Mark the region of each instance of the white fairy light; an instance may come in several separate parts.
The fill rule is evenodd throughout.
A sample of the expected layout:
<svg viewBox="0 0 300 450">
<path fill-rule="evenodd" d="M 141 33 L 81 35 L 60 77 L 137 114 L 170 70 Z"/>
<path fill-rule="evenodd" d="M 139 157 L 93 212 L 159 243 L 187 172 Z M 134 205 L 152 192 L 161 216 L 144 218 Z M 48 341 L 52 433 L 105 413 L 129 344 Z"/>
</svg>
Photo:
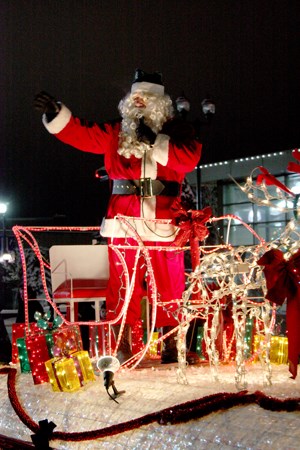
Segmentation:
<svg viewBox="0 0 300 450">
<path fill-rule="evenodd" d="M 266 244 L 263 239 L 258 236 L 250 226 L 234 215 L 229 215 L 218 218 L 211 218 L 209 222 L 239 220 L 242 225 L 257 238 L 260 244 L 253 246 L 233 248 L 230 244 L 214 246 L 200 247 L 200 263 L 189 276 L 186 290 L 181 299 L 174 300 L 178 306 L 179 325 L 173 329 L 171 333 L 177 333 L 178 365 L 177 377 L 179 383 L 186 384 L 186 349 L 185 338 L 190 320 L 197 318 L 205 319 L 204 336 L 212 374 L 215 380 L 218 378 L 218 368 L 220 356 L 216 345 L 222 309 L 227 307 L 223 299 L 227 297 L 233 300 L 233 316 L 237 349 L 236 364 L 236 384 L 238 388 L 245 386 L 245 354 L 247 350 L 247 344 L 244 339 L 246 330 L 246 321 L 249 314 L 263 322 L 266 330 L 271 330 L 270 317 L 270 307 L 262 294 L 258 301 L 248 296 L 248 291 L 260 289 L 264 293 L 266 289 L 265 282 L 261 269 L 255 263 L 266 249 Z M 127 225 L 132 234 L 136 237 L 137 245 L 133 247 L 137 250 L 136 262 L 141 251 L 145 257 L 151 288 L 152 316 L 150 334 L 145 348 L 122 367 L 130 369 L 134 368 L 144 356 L 149 346 L 155 323 L 157 304 L 161 306 L 156 289 L 155 278 L 148 251 L 152 249 L 159 250 L 178 251 L 177 247 L 163 246 L 157 247 L 145 246 L 138 235 L 129 218 L 118 216 L 118 220 Z M 124 284 L 123 307 L 114 323 L 121 320 L 121 327 L 125 322 L 128 306 L 134 287 L 134 282 L 129 277 L 124 258 L 127 246 L 116 246 L 110 245 L 119 258 L 119 264 L 123 267 Z M 50 231 L 54 228 L 46 227 L 42 229 L 31 227 L 15 227 L 14 231 L 20 248 L 22 248 L 21 239 L 29 243 L 37 255 L 41 265 L 41 273 L 44 269 L 44 262 L 39 252 L 38 246 L 30 231 Z M 59 314 L 47 290 L 46 281 L 43 281 L 46 299 L 54 307 L 55 311 Z M 230 344 L 226 344 L 226 357 L 228 357 Z M 103 321 L 101 325 L 112 325 L 110 321 Z M 162 342 L 169 334 L 155 341 Z M 78 232 L 86 229 L 73 227 Z M 63 230 L 63 227 L 56 227 L 55 230 Z M 159 223 L 166 223 L 162 219 Z M 26 281 L 26 269 L 24 280 Z"/>
<path fill-rule="evenodd" d="M 246 194 L 248 198 L 251 202 L 260 206 L 266 206 L 271 208 L 276 209 L 281 212 L 297 212 L 298 210 L 297 205 L 294 204 L 295 200 L 295 193 L 291 191 L 287 192 L 277 186 L 272 185 L 267 185 L 264 181 L 260 184 L 253 180 L 254 176 L 256 176 L 255 172 L 261 168 L 256 167 L 246 179 L 244 185 L 239 184 L 234 178 L 230 176 L 234 183 L 238 186 L 240 190 Z M 262 157 L 269 157 L 269 155 L 262 155 Z"/>
</svg>

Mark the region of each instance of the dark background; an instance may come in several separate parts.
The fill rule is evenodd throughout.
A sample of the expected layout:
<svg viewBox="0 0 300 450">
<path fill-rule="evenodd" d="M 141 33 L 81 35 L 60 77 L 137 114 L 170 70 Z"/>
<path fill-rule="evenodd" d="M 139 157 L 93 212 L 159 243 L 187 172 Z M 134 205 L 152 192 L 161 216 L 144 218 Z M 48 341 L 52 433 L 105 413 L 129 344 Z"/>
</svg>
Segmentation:
<svg viewBox="0 0 300 450">
<path fill-rule="evenodd" d="M 64 220 L 55 219 L 59 223 L 89 225 L 98 225 L 105 211 L 109 186 L 94 178 L 94 171 L 103 164 L 101 157 L 80 152 L 58 142 L 43 129 L 39 114 L 32 109 L 33 96 L 42 89 L 51 93 L 61 100 L 78 116 L 98 121 L 117 117 L 117 103 L 129 91 L 135 68 L 140 67 L 147 71 L 159 70 L 163 73 L 167 93 L 174 99 L 183 92 L 191 101 L 190 119 L 197 119 L 201 114 L 201 100 L 210 95 L 216 103 L 216 112 L 213 122 L 209 146 L 204 152 L 202 162 L 220 161 L 243 155 L 255 155 L 298 147 L 300 142 L 299 111 L 300 100 L 299 89 L 300 76 L 299 63 L 299 1 L 229 0 L 36 0 L 0 0 L 1 44 L 1 69 L 0 197 L 10 202 L 8 215 L 18 222 L 31 223 L 31 217 L 42 224 L 48 218 L 58 215 L 66 216 Z"/>
</svg>

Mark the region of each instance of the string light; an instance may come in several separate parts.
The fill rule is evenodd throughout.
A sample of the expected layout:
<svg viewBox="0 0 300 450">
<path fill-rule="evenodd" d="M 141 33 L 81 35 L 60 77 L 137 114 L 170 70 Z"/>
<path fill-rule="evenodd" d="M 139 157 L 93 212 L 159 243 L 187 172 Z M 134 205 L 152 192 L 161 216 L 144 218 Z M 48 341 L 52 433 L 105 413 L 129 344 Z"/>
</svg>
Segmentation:
<svg viewBox="0 0 300 450">
<path fill-rule="evenodd" d="M 44 335 L 36 335 L 32 336 L 28 336 L 25 340 L 30 365 L 34 384 L 39 384 L 49 382 L 49 378 L 45 366 L 45 362 L 49 360 L 49 353 L 46 341 Z"/>
<path fill-rule="evenodd" d="M 200 358 L 200 360 L 204 360 L 206 359 L 203 353 L 203 345 L 204 331 L 203 326 L 197 328 L 196 345 L 196 352 Z"/>
<path fill-rule="evenodd" d="M 26 345 L 25 340 L 24 338 L 17 338 L 16 342 L 18 354 L 18 359 L 20 364 L 20 368 L 22 373 L 30 373 L 31 371 Z"/>
<path fill-rule="evenodd" d="M 214 167 L 225 165 L 232 163 L 238 164 L 243 163 L 246 161 L 263 159 L 268 158 L 274 158 L 279 157 L 285 154 L 290 154 L 290 151 L 282 152 L 283 151 L 279 152 L 276 152 L 267 154 L 252 156 L 248 156 L 241 158 L 237 158 L 233 160 L 229 161 L 221 161 L 213 163 L 209 163 L 200 165 L 200 169 L 208 169 Z M 197 169 L 196 166 L 195 169 Z"/>
<path fill-rule="evenodd" d="M 198 317 L 205 318 L 203 334 L 212 375 L 214 379 L 218 381 L 220 357 L 216 344 L 219 331 L 220 318 L 225 298 L 232 302 L 232 318 L 234 325 L 234 335 L 231 342 L 223 341 L 225 361 L 229 361 L 232 345 L 235 338 L 236 353 L 235 357 L 236 367 L 235 381 L 239 389 L 246 387 L 246 371 L 245 366 L 251 344 L 251 331 L 249 327 L 254 317 L 263 317 L 264 325 L 267 332 L 270 328 L 269 312 L 270 308 L 269 303 L 264 300 L 265 280 L 261 270 L 255 263 L 266 250 L 266 243 L 253 229 L 235 216 L 229 215 L 218 218 L 212 218 L 211 221 L 226 220 L 239 220 L 247 230 L 256 236 L 259 242 L 257 246 L 234 248 L 230 245 L 224 246 L 218 251 L 218 247 L 206 251 L 205 247 L 200 247 L 201 251 L 200 264 L 196 271 L 190 274 L 188 281 L 191 284 L 183 296 L 187 307 L 198 311 Z M 259 289 L 262 293 L 259 299 L 249 298 L 248 291 Z M 194 303 L 192 296 L 197 291 L 203 302 Z M 265 369 L 267 373 L 266 378 L 270 376 L 269 365 Z"/>
<path fill-rule="evenodd" d="M 17 339 L 26 337 L 25 336 L 25 324 L 23 323 L 13 323 L 12 326 L 12 364 L 17 364 L 19 361 L 19 352 L 20 350 L 17 345 Z M 31 334 L 32 333 L 38 332 L 38 328 L 36 323 L 34 322 L 29 324 Z"/>
<path fill-rule="evenodd" d="M 53 358 L 45 362 L 45 367 L 51 384 L 54 391 L 59 391 L 74 392 L 89 381 L 94 381 L 95 377 L 94 373 L 88 352 L 83 350 L 76 351 L 72 350 L 72 346 L 70 340 L 68 341 L 62 341 L 62 347 L 57 347 L 54 352 L 56 356 Z"/>
<path fill-rule="evenodd" d="M 182 248 L 163 246 L 145 246 L 137 232 L 131 219 L 140 220 L 119 215 L 115 218 L 123 223 L 128 229 L 130 234 L 135 238 L 137 245 L 129 247 L 136 250 L 133 275 L 136 271 L 140 254 L 144 257 L 149 280 L 150 300 L 152 304 L 151 329 L 144 348 L 137 353 L 121 367 L 125 369 L 132 369 L 136 367 L 153 345 L 159 346 L 162 341 L 175 332 L 177 336 L 178 362 L 177 378 L 179 383 L 186 384 L 186 333 L 191 320 L 199 318 L 204 319 L 203 335 L 213 377 L 218 380 L 218 368 L 220 357 L 216 344 L 220 317 L 224 303 L 224 297 L 232 298 L 233 307 L 233 319 L 235 330 L 234 338 L 236 342 L 236 383 L 238 387 L 245 386 L 245 362 L 249 352 L 250 342 L 244 339 L 248 332 L 246 325 L 249 316 L 262 319 L 266 330 L 270 330 L 269 305 L 262 296 L 260 302 L 248 296 L 248 291 L 252 289 L 265 290 L 264 278 L 256 265 L 257 260 L 266 247 L 266 243 L 251 227 L 236 216 L 230 215 L 210 219 L 211 223 L 222 220 L 238 221 L 257 238 L 259 242 L 257 246 L 234 248 L 229 244 L 214 246 L 200 246 L 200 263 L 188 277 L 186 290 L 182 298 L 174 300 L 170 303 L 177 302 L 178 308 L 175 314 L 178 319 L 179 325 L 166 335 L 157 338 L 153 336 L 156 319 L 156 312 L 159 300 L 150 254 L 150 250 L 161 251 L 183 251 Z M 43 259 L 32 232 L 51 231 L 84 231 L 99 230 L 95 227 L 14 227 L 21 255 L 23 270 L 26 278 L 26 267 L 25 256 L 22 260 L 23 241 L 27 243 L 34 251 L 40 263 L 41 275 L 46 299 L 53 307 L 56 313 L 60 314 L 50 296 L 48 292 L 45 275 L 45 269 L 49 268 L 49 264 Z M 114 321 L 104 321 L 96 326 L 106 330 L 104 336 L 106 342 L 107 334 L 110 334 L 110 326 L 121 321 L 121 329 L 113 354 L 117 351 L 126 319 L 127 310 L 135 285 L 135 277 L 130 279 L 124 255 L 129 244 L 122 246 L 113 244 L 113 238 L 111 247 L 118 257 L 125 283 L 123 305 Z M 226 342 L 225 357 L 229 361 L 233 341 L 232 337 L 230 342 Z M 241 273 L 232 270 L 233 266 L 240 267 L 247 262 L 247 271 Z M 96 344 L 95 352 L 99 351 L 99 340 L 95 340 Z M 82 324 L 91 325 L 91 322 L 75 322 L 75 324 Z M 113 349 L 105 347 L 105 351 L 111 353 Z M 63 318 L 65 325 L 71 324 Z M 25 305 L 29 299 L 25 295 Z M 169 302 L 165 302 L 163 307 L 167 307 Z M 158 223 L 166 223 L 165 219 Z"/>
<path fill-rule="evenodd" d="M 240 190 L 246 194 L 248 198 L 251 202 L 260 206 L 265 206 L 279 210 L 281 212 L 298 212 L 298 206 L 294 204 L 296 198 L 294 193 L 288 190 L 287 191 L 279 188 L 279 187 L 272 184 L 268 185 L 265 182 L 257 183 L 256 178 L 258 169 L 259 171 L 261 167 L 255 167 L 251 172 L 250 176 L 248 176 L 244 185 L 239 184 L 234 178 L 230 176 L 230 177 Z M 273 155 L 266 155 L 269 157 Z"/>
</svg>

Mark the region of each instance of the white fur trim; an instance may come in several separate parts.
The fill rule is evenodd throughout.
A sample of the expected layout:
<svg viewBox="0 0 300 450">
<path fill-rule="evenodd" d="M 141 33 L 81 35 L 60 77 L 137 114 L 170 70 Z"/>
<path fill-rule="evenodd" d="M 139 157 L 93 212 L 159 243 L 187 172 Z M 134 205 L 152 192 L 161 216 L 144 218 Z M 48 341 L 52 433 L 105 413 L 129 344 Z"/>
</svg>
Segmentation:
<svg viewBox="0 0 300 450">
<path fill-rule="evenodd" d="M 155 219 L 156 215 L 156 198 L 155 196 L 147 198 L 146 196 L 145 198 L 141 197 L 141 210 L 143 213 L 143 217 L 146 219 Z"/>
<path fill-rule="evenodd" d="M 175 239 L 177 227 L 176 227 L 170 223 L 159 223 L 150 221 L 146 221 L 146 223 L 142 220 L 128 217 L 127 219 L 130 224 L 134 227 L 138 234 L 140 238 L 144 241 L 148 241 L 171 242 Z M 130 229 L 124 224 L 116 218 L 114 219 L 104 219 L 101 225 L 100 234 L 104 237 L 116 238 L 121 237 L 134 237 L 134 236 Z"/>
<path fill-rule="evenodd" d="M 153 156 L 154 160 L 164 166 L 166 166 L 168 161 L 169 151 L 169 136 L 164 134 L 158 134 L 156 138 L 155 142 L 153 146 Z"/>
<path fill-rule="evenodd" d="M 131 94 L 132 94 L 138 91 L 147 92 L 154 94 L 163 95 L 164 95 L 164 86 L 161 85 L 148 82 L 136 82 L 132 84 L 131 90 Z"/>
<path fill-rule="evenodd" d="M 61 104 L 61 109 L 59 113 L 57 115 L 52 121 L 48 122 L 47 119 L 46 115 L 44 114 L 42 118 L 42 121 L 48 132 L 52 134 L 56 134 L 63 130 L 70 120 L 72 114 L 71 112 L 65 105 Z"/>
<path fill-rule="evenodd" d="M 151 148 L 144 154 L 143 159 L 141 166 L 141 178 L 147 178 L 156 179 L 157 177 L 157 164 L 156 160 L 153 158 L 153 149 Z"/>
</svg>

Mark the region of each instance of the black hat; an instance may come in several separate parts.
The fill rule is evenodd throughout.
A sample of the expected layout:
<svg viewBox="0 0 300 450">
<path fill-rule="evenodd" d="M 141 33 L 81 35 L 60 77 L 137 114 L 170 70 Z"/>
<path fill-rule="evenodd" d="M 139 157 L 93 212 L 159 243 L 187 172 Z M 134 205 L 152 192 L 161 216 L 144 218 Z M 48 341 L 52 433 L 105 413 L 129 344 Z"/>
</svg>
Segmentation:
<svg viewBox="0 0 300 450">
<path fill-rule="evenodd" d="M 164 88 L 162 80 L 162 74 L 158 72 L 151 73 L 147 73 L 140 69 L 136 69 L 134 78 L 131 90 L 131 93 L 138 91 L 148 92 L 161 95 L 164 95 Z"/>
</svg>

